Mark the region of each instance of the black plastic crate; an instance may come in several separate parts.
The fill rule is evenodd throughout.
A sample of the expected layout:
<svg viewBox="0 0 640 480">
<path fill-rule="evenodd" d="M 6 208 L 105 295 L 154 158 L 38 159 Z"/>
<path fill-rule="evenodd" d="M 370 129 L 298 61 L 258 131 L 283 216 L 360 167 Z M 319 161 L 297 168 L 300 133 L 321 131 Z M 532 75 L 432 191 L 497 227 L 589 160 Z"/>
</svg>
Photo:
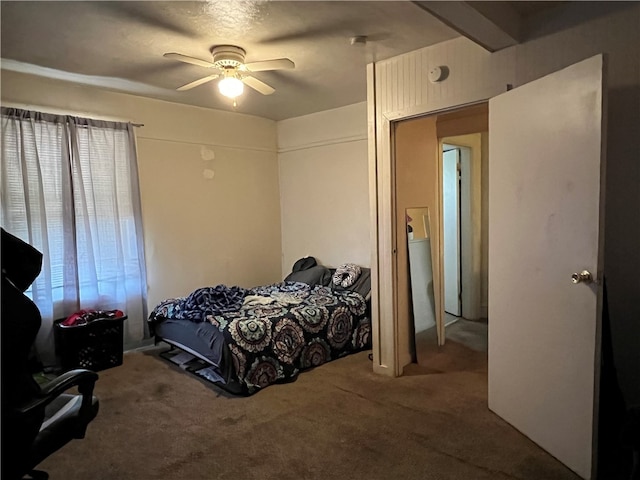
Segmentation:
<svg viewBox="0 0 640 480">
<path fill-rule="evenodd" d="M 121 365 L 123 361 L 123 323 L 128 317 L 96 319 L 85 324 L 70 326 L 64 326 L 60 324 L 65 319 L 59 319 L 54 322 L 54 334 L 56 353 L 60 360 L 62 369 L 66 371 L 71 369 L 82 368 L 98 371 Z"/>
</svg>

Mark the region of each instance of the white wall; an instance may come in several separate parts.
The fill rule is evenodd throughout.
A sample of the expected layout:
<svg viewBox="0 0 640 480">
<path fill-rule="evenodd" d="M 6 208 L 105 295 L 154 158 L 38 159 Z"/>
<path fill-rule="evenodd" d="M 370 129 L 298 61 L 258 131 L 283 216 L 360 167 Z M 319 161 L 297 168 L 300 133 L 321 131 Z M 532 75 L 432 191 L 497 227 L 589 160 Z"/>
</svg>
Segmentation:
<svg viewBox="0 0 640 480">
<path fill-rule="evenodd" d="M 37 110 L 70 113 L 85 116 L 143 123 L 144 127 L 136 129 L 150 309 L 164 298 L 185 295 L 197 288 L 221 283 L 248 287 L 278 281 L 281 275 L 280 213 L 275 122 L 262 118 L 171 103 L 13 72 L 2 71 L 2 104 Z M 212 179 L 203 178 L 205 168 L 216 173 Z"/>
<path fill-rule="evenodd" d="M 614 351 L 619 380 L 629 403 L 640 403 L 640 349 L 636 346 L 640 334 L 640 282 L 637 277 L 640 266 L 640 223 L 637 218 L 640 204 L 640 79 L 640 4 L 632 2 L 568 2 L 553 11 L 554 20 L 549 22 L 545 14 L 529 29 L 530 39 L 522 44 L 491 54 L 464 38 L 460 38 L 377 63 L 376 68 L 376 82 L 377 122 L 381 126 L 386 119 L 454 106 L 489 97 L 506 90 L 506 84 L 519 85 L 599 53 L 606 53 L 608 62 L 608 138 L 606 184 L 605 273 L 607 279 Z M 438 84 L 430 84 L 427 80 L 428 69 L 436 65 L 447 65 L 450 69 L 450 78 Z M 384 137 L 378 151 L 381 169 L 388 170 L 390 161 L 382 152 L 388 150 Z M 392 320 L 386 314 L 379 329 L 383 333 L 389 331 L 383 324 Z M 381 301 L 389 302 L 389 292 L 381 290 Z M 392 362 L 394 358 L 390 355 L 382 361 Z M 385 191 L 386 185 L 379 185 L 380 191 Z"/>
<path fill-rule="evenodd" d="M 357 263 L 362 266 L 370 266 L 370 248 L 366 102 L 277 122 L 278 148 L 278 159 L 280 171 L 280 198 L 282 214 L 282 270 L 283 276 L 289 273 L 294 262 L 299 258 L 310 255 L 315 257 L 321 264 L 334 267 L 347 262 Z"/>
</svg>

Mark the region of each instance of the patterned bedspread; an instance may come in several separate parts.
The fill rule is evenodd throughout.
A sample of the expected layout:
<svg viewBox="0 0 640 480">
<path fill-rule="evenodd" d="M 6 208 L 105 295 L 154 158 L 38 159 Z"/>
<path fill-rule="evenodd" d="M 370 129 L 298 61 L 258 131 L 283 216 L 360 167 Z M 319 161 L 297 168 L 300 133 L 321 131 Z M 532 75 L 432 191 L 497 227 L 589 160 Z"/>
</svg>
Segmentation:
<svg viewBox="0 0 640 480">
<path fill-rule="evenodd" d="M 329 287 L 318 285 L 312 286 L 298 282 L 282 282 L 248 290 L 221 285 L 198 289 L 187 297 L 168 299 L 157 305 L 149 317 L 150 324 L 169 319 L 211 323 L 221 334 L 229 354 L 224 356 L 233 362 L 232 380 L 238 383 L 246 393 L 251 394 L 273 383 L 294 380 L 300 371 L 317 366 L 348 354 L 370 347 L 371 324 L 365 300 L 360 294 L 347 290 L 334 290 Z M 221 364 L 226 379 L 230 367 L 228 359 L 226 365 Z"/>
<path fill-rule="evenodd" d="M 242 306 L 237 310 L 205 315 L 204 320 L 216 326 L 223 335 L 232 359 L 236 379 L 249 394 L 276 382 L 291 380 L 302 370 L 316 366 L 370 346 L 370 323 L 365 300 L 360 294 L 346 290 L 337 291 L 325 286 L 312 286 L 296 282 L 284 282 L 247 290 Z M 162 306 L 167 313 L 167 305 L 165 301 L 157 309 Z"/>
</svg>

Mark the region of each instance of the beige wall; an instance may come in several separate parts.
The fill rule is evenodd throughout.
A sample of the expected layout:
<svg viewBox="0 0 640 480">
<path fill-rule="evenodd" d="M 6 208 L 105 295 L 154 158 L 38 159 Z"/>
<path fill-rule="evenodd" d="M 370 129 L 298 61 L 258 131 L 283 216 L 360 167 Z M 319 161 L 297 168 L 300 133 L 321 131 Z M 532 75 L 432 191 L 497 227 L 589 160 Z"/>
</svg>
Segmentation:
<svg viewBox="0 0 640 480">
<path fill-rule="evenodd" d="M 280 277 L 280 214 L 275 122 L 257 117 L 175 104 L 24 74 L 2 71 L 2 104 L 44 111 L 71 113 L 85 116 L 143 123 L 145 127 L 137 128 L 138 157 L 147 267 L 149 308 L 164 298 L 188 294 L 197 287 L 221 284 L 248 286 L 276 282 Z M 204 170 L 214 171 L 213 179 L 204 178 Z"/>
<path fill-rule="evenodd" d="M 282 215 L 282 276 L 289 273 L 294 262 L 304 256 L 313 256 L 322 264 L 334 267 L 347 262 L 357 263 L 362 266 L 370 266 L 370 248 L 366 102 L 282 121 L 277 123 L 280 178 L 280 196 Z"/>
</svg>

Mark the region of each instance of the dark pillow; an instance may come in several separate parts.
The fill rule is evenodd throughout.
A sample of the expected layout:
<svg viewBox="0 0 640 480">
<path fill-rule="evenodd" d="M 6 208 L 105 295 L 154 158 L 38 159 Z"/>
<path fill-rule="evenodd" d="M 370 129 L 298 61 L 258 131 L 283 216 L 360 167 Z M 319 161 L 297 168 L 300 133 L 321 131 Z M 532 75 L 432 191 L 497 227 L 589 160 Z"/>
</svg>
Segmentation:
<svg viewBox="0 0 640 480">
<path fill-rule="evenodd" d="M 361 273 L 359 277 L 355 280 L 354 284 L 344 289 L 342 286 L 337 286 L 332 283 L 332 289 L 337 290 L 347 290 L 356 292 L 363 296 L 367 301 L 370 295 L 371 289 L 371 272 L 370 268 L 361 267 Z M 330 271 L 330 275 L 334 274 Z M 331 279 L 331 275 L 329 278 Z"/>
<path fill-rule="evenodd" d="M 298 272 L 296 271 L 306 270 L 316 266 L 317 262 L 315 258 L 311 256 L 307 256 L 309 257 L 304 257 L 300 259 L 295 262 L 292 268 L 292 272 Z"/>
<path fill-rule="evenodd" d="M 300 282 L 312 285 L 321 285 L 328 286 L 331 282 L 331 273 L 329 269 L 323 266 L 317 265 L 306 269 L 295 271 L 289 274 L 284 280 L 294 282 Z"/>
</svg>

